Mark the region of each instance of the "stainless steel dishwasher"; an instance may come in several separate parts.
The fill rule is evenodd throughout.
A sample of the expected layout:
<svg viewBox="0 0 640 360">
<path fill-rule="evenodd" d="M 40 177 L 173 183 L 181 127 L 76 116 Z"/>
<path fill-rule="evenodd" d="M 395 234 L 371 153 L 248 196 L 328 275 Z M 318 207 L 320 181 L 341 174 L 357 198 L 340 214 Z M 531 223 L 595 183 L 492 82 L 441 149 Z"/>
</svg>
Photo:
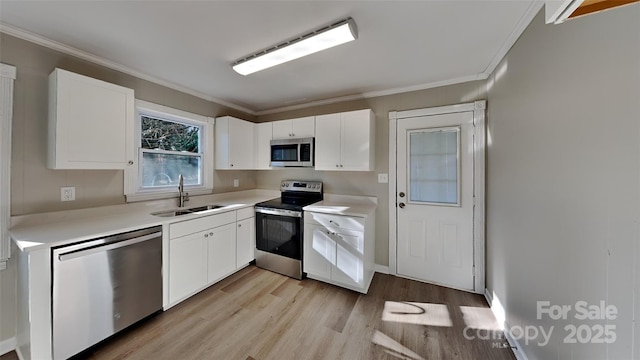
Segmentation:
<svg viewBox="0 0 640 360">
<path fill-rule="evenodd" d="M 158 226 L 56 248 L 52 252 L 53 277 L 52 281 L 53 343 L 53 359 L 66 359 L 105 339 L 113 334 L 162 309 L 162 228 Z"/>
</svg>

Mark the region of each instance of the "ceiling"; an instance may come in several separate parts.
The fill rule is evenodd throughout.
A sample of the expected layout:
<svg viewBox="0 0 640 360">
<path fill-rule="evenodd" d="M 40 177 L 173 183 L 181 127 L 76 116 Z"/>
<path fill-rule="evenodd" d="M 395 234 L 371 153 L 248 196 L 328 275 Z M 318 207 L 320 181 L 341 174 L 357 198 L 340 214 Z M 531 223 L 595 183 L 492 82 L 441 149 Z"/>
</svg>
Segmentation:
<svg viewBox="0 0 640 360">
<path fill-rule="evenodd" d="M 509 1 L 319 1 L 151 1 L 55 1 L 21 1 L 3 0 L 0 4 L 0 31 L 35 41 L 125 72 L 257 115 L 337 100 L 384 95 L 485 78 L 489 75 L 540 8 L 540 3 L 531 0 Z M 359 38 L 355 41 L 247 76 L 238 75 L 230 66 L 237 59 L 351 16 L 357 23 Z"/>
</svg>

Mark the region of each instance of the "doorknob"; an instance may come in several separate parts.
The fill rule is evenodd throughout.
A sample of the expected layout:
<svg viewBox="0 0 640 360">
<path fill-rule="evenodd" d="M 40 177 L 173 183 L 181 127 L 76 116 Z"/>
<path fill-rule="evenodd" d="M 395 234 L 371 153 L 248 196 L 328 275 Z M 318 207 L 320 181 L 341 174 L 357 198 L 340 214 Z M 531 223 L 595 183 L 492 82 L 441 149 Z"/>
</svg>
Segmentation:
<svg viewBox="0 0 640 360">
<path fill-rule="evenodd" d="M 401 209 L 405 207 L 405 204 L 403 203 L 399 203 L 398 205 Z"/>
<path fill-rule="evenodd" d="M 403 198 L 404 196 L 405 198 L 405 193 L 404 192 L 400 192 L 399 195 L 399 197 Z"/>
</svg>

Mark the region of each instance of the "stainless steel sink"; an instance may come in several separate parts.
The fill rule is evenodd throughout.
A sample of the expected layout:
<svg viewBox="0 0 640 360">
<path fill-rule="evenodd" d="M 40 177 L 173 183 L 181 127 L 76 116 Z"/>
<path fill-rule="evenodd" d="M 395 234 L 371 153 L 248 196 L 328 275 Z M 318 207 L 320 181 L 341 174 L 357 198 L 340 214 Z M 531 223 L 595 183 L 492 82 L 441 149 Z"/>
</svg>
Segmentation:
<svg viewBox="0 0 640 360">
<path fill-rule="evenodd" d="M 223 205 L 217 205 L 213 204 L 215 205 L 209 205 L 197 207 L 189 208 L 188 210 L 194 213 L 210 210 L 222 208 L 225 206 Z"/>
<path fill-rule="evenodd" d="M 194 214 L 210 210 L 217 209 L 225 207 L 224 205 L 213 204 L 207 205 L 195 207 L 180 209 L 169 210 L 156 212 L 151 213 L 151 215 L 162 217 L 172 217 L 190 214 Z"/>
</svg>

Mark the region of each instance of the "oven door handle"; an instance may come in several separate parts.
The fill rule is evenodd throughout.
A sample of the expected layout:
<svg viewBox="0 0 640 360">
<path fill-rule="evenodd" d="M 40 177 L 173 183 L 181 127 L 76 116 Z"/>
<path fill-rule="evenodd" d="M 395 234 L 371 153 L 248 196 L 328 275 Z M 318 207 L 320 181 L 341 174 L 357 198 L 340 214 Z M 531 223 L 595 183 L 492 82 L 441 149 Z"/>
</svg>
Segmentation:
<svg viewBox="0 0 640 360">
<path fill-rule="evenodd" d="M 260 213 L 264 214 L 281 216 L 285 216 L 301 218 L 302 216 L 302 212 L 300 211 L 296 211 L 281 209 L 264 208 L 260 207 L 256 207 L 255 210 L 256 213 Z"/>
</svg>

